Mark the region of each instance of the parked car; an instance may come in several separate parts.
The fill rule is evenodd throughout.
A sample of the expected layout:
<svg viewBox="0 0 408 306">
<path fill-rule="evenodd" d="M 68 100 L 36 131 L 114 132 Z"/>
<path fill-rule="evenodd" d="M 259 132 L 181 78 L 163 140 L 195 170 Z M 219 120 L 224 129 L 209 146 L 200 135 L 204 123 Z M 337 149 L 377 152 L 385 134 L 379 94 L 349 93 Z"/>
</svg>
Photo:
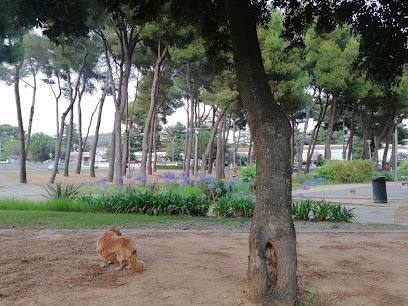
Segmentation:
<svg viewBox="0 0 408 306">
<path fill-rule="evenodd" d="M 47 168 L 49 170 L 53 170 L 54 168 L 54 164 L 50 164 Z M 64 168 L 64 166 L 62 164 L 58 164 L 58 170 L 63 170 Z"/>
</svg>

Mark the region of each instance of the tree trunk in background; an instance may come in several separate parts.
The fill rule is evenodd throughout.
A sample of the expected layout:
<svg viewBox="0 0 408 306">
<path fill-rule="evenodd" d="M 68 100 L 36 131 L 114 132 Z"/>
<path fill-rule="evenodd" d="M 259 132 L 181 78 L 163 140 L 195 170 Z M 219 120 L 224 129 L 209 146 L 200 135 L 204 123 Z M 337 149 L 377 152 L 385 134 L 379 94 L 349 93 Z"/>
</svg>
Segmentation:
<svg viewBox="0 0 408 306">
<path fill-rule="evenodd" d="M 348 148 L 347 161 L 351 161 L 352 157 L 353 139 L 353 137 L 355 133 L 355 117 L 357 112 L 358 104 L 359 103 L 354 103 L 353 108 L 352 116 L 350 126 L 350 132 L 348 144 Z"/>
<path fill-rule="evenodd" d="M 326 101 L 326 103 L 323 107 L 323 103 L 321 100 L 320 91 L 317 99 L 318 99 L 320 106 L 321 111 L 320 112 L 319 116 L 318 121 L 313 130 L 310 142 L 308 149 L 307 158 L 306 162 L 305 173 L 309 173 L 313 155 L 318 136 L 322 122 L 327 110 L 328 106 L 328 101 Z"/>
<path fill-rule="evenodd" d="M 257 186 L 256 191 L 257 203 L 252 221 L 249 243 L 249 263 L 248 267 L 249 293 L 255 303 L 259 303 L 267 305 L 294 305 L 297 299 L 297 284 L 296 273 L 297 269 L 296 236 L 292 218 L 292 213 L 290 145 L 291 130 L 287 117 L 282 109 L 273 98 L 264 69 L 258 41 L 255 23 L 252 19 L 250 0 L 226 0 L 238 86 L 243 105 L 253 137 L 256 150 L 257 168 Z"/>
<path fill-rule="evenodd" d="M 64 166 L 64 176 L 69 176 L 69 169 L 70 155 L 72 147 L 73 126 L 73 120 L 74 114 L 73 109 L 71 109 L 70 114 L 70 118 L 68 131 L 67 138 L 67 144 L 65 157 Z"/>
<path fill-rule="evenodd" d="M 302 166 L 303 164 L 303 150 L 305 143 L 306 135 L 307 133 L 310 116 L 310 112 L 313 107 L 314 107 L 316 103 L 315 101 L 312 105 L 307 108 L 306 109 L 306 116 L 304 125 L 304 129 L 302 135 L 299 146 L 298 155 L 298 159 L 297 176 L 304 173 Z"/>
<path fill-rule="evenodd" d="M 194 96 L 192 93 L 192 87 L 190 83 L 190 65 L 188 62 L 186 65 L 186 81 L 187 87 L 190 93 L 190 118 L 188 122 L 187 130 L 186 149 L 185 163 L 184 170 L 185 175 L 189 177 L 190 175 L 191 158 L 192 152 L 193 137 L 194 119 L 194 109 L 195 107 L 194 102 L 195 104 Z"/>
<path fill-rule="evenodd" d="M 208 154 L 208 174 L 212 174 L 213 162 L 213 155 L 214 145 L 214 141 L 212 141 L 211 144 L 210 150 Z M 213 108 L 213 114 L 212 123 L 212 127 L 214 127 L 216 119 L 215 120 L 216 114 L 216 110 L 217 109 Z M 204 165 L 204 163 L 201 164 Z"/>
<path fill-rule="evenodd" d="M 292 115 L 291 122 L 291 165 L 292 173 L 294 172 L 295 154 L 295 142 L 296 132 L 295 134 L 296 126 L 296 121 L 294 117 Z"/>
<path fill-rule="evenodd" d="M 37 86 L 36 77 L 36 73 L 31 60 L 30 58 L 30 70 L 33 77 L 33 83 L 32 90 L 33 88 L 32 99 L 32 104 L 30 110 L 29 120 L 28 125 L 26 136 L 25 150 L 26 156 L 28 155 L 30 143 L 31 135 L 32 124 L 34 115 L 36 98 Z"/>
<path fill-rule="evenodd" d="M 381 133 L 376 140 L 374 144 L 374 150 L 373 155 L 375 163 L 375 170 L 379 169 L 378 168 L 378 160 L 379 162 L 378 156 L 378 152 L 380 148 L 380 146 L 383 141 L 384 137 L 388 134 L 389 134 L 390 127 L 393 128 L 395 116 L 396 114 L 396 109 L 392 107 L 389 111 L 388 117 L 385 125 Z M 382 164 L 385 170 L 385 163 Z"/>
<path fill-rule="evenodd" d="M 108 76 L 105 81 L 104 89 L 102 93 L 102 95 L 99 102 L 99 107 L 98 116 L 95 129 L 95 135 L 91 151 L 90 160 L 90 177 L 95 177 L 95 157 L 98 143 L 99 131 L 101 123 L 102 113 L 105 100 L 108 90 L 109 80 Z"/>
<path fill-rule="evenodd" d="M 362 132 L 363 138 L 363 146 L 360 159 L 368 159 L 369 157 L 368 146 L 367 141 L 369 136 L 368 135 L 368 125 L 364 119 L 364 114 L 365 114 L 362 109 L 362 105 L 360 105 L 360 111 L 359 109 L 360 115 L 361 126 L 360 128 Z"/>
<path fill-rule="evenodd" d="M 338 101 L 338 97 L 335 95 L 333 95 L 332 103 L 331 108 L 326 137 L 325 142 L 325 148 L 324 159 L 326 160 L 330 160 L 331 158 L 331 151 L 330 149 L 331 139 L 333 132 L 334 122 L 336 118 L 337 112 Z"/>
<path fill-rule="evenodd" d="M 167 43 L 162 53 L 161 48 L 160 40 L 158 46 L 158 55 L 155 67 L 150 100 L 150 104 L 149 111 L 145 124 L 142 143 L 142 151 L 141 170 L 141 174 L 142 182 L 146 184 L 147 178 L 146 171 L 148 154 L 149 152 L 149 136 L 151 132 L 155 112 L 157 111 L 157 102 L 159 86 L 160 75 L 160 71 L 162 63 L 167 55 L 169 46 Z"/>
<path fill-rule="evenodd" d="M 250 164 L 251 162 L 252 146 L 252 135 L 250 135 L 249 145 L 247 159 L 247 163 Z"/>
<path fill-rule="evenodd" d="M 207 161 L 211 152 L 211 150 L 213 146 L 215 135 L 220 122 L 222 118 L 223 118 L 227 108 L 224 108 L 219 114 L 216 121 L 213 125 L 211 133 L 210 138 L 205 151 L 202 157 L 202 161 L 201 172 L 200 176 L 201 178 L 205 176 L 206 176 L 206 169 Z M 209 170 L 211 167 L 212 169 L 212 163 L 208 163 Z"/>
<path fill-rule="evenodd" d="M 20 165 L 19 170 L 19 183 L 27 183 L 26 168 L 26 156 L 25 135 L 22 115 L 21 104 L 20 93 L 19 89 L 20 73 L 23 63 L 23 61 L 14 64 L 15 71 L 14 76 L 14 90 L 15 98 L 17 113 L 18 126 L 19 134 L 20 147 L 19 152 L 19 161 Z M 22 36 L 20 39 L 22 43 Z"/>
<path fill-rule="evenodd" d="M 154 110 L 152 121 L 149 133 L 150 133 L 149 140 L 148 152 L 147 171 L 148 175 L 152 175 L 153 171 L 152 170 L 153 152 L 154 136 L 154 128 L 156 117 L 156 111 Z"/>
<path fill-rule="evenodd" d="M 387 165 L 387 159 L 390 143 L 392 139 L 392 136 L 394 128 L 394 124 L 391 124 L 388 128 L 388 130 L 385 143 L 384 152 L 382 158 L 382 166 L 383 172 L 386 168 L 386 167 L 390 168 L 390 165 Z"/>
<path fill-rule="evenodd" d="M 82 99 L 85 89 L 87 80 L 84 77 L 82 87 L 79 93 L 78 98 L 77 110 L 78 116 L 78 133 L 79 141 L 78 146 L 79 144 L 76 169 L 75 174 L 80 174 L 81 173 L 82 161 L 84 146 L 83 140 L 82 137 L 82 114 L 81 103 Z"/>
<path fill-rule="evenodd" d="M 216 178 L 217 178 L 221 179 L 225 177 L 225 160 L 224 139 L 223 135 L 224 133 L 226 119 L 226 115 L 224 114 L 219 125 L 218 132 L 217 146 L 216 159 Z"/>
<path fill-rule="evenodd" d="M 395 150 L 396 152 L 395 144 L 395 140 L 393 136 L 392 147 L 392 151 L 390 159 L 390 170 L 395 170 Z M 404 114 L 402 114 L 398 116 L 397 120 L 396 125 L 400 124 L 404 118 Z M 394 128 L 393 126 L 393 132 L 394 130 L 395 126 Z M 395 136 L 395 133 L 392 134 Z"/>
<path fill-rule="evenodd" d="M 153 123 L 153 140 L 152 149 L 154 153 L 154 161 L 152 167 L 152 171 L 155 172 L 156 172 L 157 158 L 156 140 L 156 133 L 157 123 L 156 119 L 157 113 L 155 115 L 155 119 Z"/>
</svg>

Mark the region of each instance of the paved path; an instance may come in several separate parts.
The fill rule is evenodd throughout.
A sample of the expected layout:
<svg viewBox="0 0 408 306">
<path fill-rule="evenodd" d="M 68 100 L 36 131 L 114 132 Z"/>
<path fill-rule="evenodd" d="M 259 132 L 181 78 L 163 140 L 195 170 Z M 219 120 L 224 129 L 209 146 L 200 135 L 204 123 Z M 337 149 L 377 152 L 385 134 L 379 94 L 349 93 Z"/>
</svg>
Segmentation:
<svg viewBox="0 0 408 306">
<path fill-rule="evenodd" d="M 17 180 L 6 175 L 0 174 L 0 199 L 11 199 L 13 198 L 19 200 L 28 200 L 26 199 L 37 201 L 43 201 L 47 199 L 43 196 L 46 192 L 43 187 L 31 184 L 22 184 Z"/>
</svg>

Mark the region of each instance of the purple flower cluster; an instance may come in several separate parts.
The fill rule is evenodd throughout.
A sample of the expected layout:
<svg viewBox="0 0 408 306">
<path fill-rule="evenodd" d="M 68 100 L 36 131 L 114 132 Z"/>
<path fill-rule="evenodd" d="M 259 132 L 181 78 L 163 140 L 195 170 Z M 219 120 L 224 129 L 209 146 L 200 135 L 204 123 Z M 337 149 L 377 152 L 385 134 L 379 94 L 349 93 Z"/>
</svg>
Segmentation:
<svg viewBox="0 0 408 306">
<path fill-rule="evenodd" d="M 159 174 L 159 178 L 163 180 L 166 183 L 177 182 L 179 178 L 175 173 L 170 171 L 167 171 L 160 175 Z"/>
<path fill-rule="evenodd" d="M 244 191 L 240 191 L 238 192 L 233 194 L 233 197 L 238 198 L 242 198 L 245 194 L 245 192 Z"/>
<path fill-rule="evenodd" d="M 303 192 L 304 191 L 311 189 L 311 187 L 315 187 L 319 185 L 321 183 L 326 181 L 326 179 L 321 177 L 319 178 L 317 178 L 313 181 L 305 181 L 304 186 L 302 188 Z"/>
</svg>

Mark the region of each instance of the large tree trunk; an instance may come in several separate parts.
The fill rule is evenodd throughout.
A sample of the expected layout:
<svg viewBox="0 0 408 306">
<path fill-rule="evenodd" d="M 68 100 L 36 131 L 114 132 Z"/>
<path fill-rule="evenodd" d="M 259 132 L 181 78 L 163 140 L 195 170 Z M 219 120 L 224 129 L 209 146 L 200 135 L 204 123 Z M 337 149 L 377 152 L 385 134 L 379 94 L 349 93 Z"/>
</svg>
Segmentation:
<svg viewBox="0 0 408 306">
<path fill-rule="evenodd" d="M 202 178 L 202 177 L 206 176 L 206 169 L 207 161 L 211 152 L 211 148 L 212 149 L 215 136 L 218 126 L 222 118 L 223 118 L 227 108 L 224 108 L 219 114 L 216 121 L 213 126 L 212 128 L 211 135 L 209 140 L 205 151 L 202 157 L 201 169 L 201 173 L 200 177 Z M 212 168 L 212 164 L 208 164 L 209 169 Z"/>
<path fill-rule="evenodd" d="M 258 41 L 255 24 L 251 17 L 250 0 L 226 0 L 232 40 L 234 61 L 236 70 L 239 91 L 256 147 L 257 171 L 257 187 L 256 191 L 257 203 L 252 222 L 249 240 L 249 265 L 248 269 L 249 287 L 249 293 L 256 303 L 261 303 L 267 305 L 294 305 L 297 298 L 297 289 L 296 272 L 297 268 L 296 237 L 292 217 L 291 177 L 290 160 L 290 125 L 282 109 L 275 101 L 272 94 L 265 74 Z"/>
<path fill-rule="evenodd" d="M 327 132 L 325 142 L 325 148 L 324 159 L 326 160 L 330 160 L 331 158 L 331 151 L 330 149 L 331 139 L 333 132 L 334 122 L 336 118 L 337 113 L 338 97 L 334 94 L 332 101 L 330 116 L 328 124 Z"/>
<path fill-rule="evenodd" d="M 143 133 L 142 148 L 141 173 L 142 182 L 146 184 L 147 178 L 146 171 L 147 161 L 149 150 L 149 137 L 152 127 L 152 121 L 154 117 L 154 114 L 157 109 L 157 102 L 159 86 L 160 75 L 160 71 L 162 63 L 166 56 L 168 52 L 169 44 L 166 45 L 163 51 L 161 51 L 161 45 L 159 40 L 158 47 L 158 57 L 156 62 L 153 81 L 152 86 L 149 111 L 145 124 Z"/>
<path fill-rule="evenodd" d="M 23 61 L 15 64 L 14 85 L 15 100 L 16 104 L 17 114 L 18 125 L 19 135 L 20 146 L 19 153 L 20 171 L 19 175 L 20 183 L 27 183 L 26 170 L 26 157 L 25 138 L 21 106 L 20 92 L 19 89 L 20 73 L 23 63 Z M 21 40 L 22 42 L 22 37 Z"/>
</svg>

